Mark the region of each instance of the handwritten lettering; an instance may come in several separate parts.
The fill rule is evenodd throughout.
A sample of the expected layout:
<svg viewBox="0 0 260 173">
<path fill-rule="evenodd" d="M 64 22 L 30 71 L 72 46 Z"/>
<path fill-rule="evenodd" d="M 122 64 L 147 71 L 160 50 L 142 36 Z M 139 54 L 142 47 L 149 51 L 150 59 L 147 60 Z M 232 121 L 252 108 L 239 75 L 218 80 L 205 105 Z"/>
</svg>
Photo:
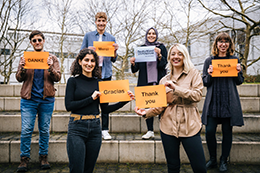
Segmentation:
<svg viewBox="0 0 260 173">
<path fill-rule="evenodd" d="M 150 96 L 158 96 L 158 92 L 154 91 L 155 92 L 141 92 L 141 93 L 143 97 Z"/>
<path fill-rule="evenodd" d="M 44 63 L 44 59 L 34 59 L 28 58 L 28 62 L 37 62 Z"/>
<path fill-rule="evenodd" d="M 228 73 L 228 71 L 227 70 L 223 70 L 219 72 L 221 73 L 220 74 L 224 73 Z"/>
<path fill-rule="evenodd" d="M 99 47 L 98 50 L 103 51 L 109 51 L 109 48 L 103 48 Z"/>
<path fill-rule="evenodd" d="M 154 54 L 154 50 L 138 50 L 137 53 L 139 55 L 143 55 Z"/>
<path fill-rule="evenodd" d="M 153 103 L 155 103 L 155 100 L 145 100 L 146 104 L 147 105 Z"/>
<path fill-rule="evenodd" d="M 220 67 L 222 68 L 225 67 L 231 67 L 231 65 L 229 64 L 217 64 L 219 68 Z"/>
<path fill-rule="evenodd" d="M 123 90 L 115 89 L 117 90 L 104 90 L 104 94 L 106 95 L 109 94 L 122 94 L 126 92 Z"/>
</svg>

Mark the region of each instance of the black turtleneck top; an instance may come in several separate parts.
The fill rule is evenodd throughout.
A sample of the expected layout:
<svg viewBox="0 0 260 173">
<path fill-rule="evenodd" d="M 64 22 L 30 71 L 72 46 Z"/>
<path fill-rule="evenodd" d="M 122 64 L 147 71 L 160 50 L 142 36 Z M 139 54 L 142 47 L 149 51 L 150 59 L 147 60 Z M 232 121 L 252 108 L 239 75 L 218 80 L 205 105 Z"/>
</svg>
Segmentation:
<svg viewBox="0 0 260 173">
<path fill-rule="evenodd" d="M 125 105 L 129 101 L 125 102 L 119 102 L 115 104 L 111 105 L 105 104 L 101 104 L 99 102 L 99 98 L 95 100 L 93 100 L 92 95 L 95 90 L 99 91 L 98 83 L 100 80 L 94 77 L 90 78 L 89 78 L 82 74 L 78 76 L 74 77 L 70 77 L 67 82 L 65 98 L 65 106 L 67 111 L 71 111 L 71 113 L 83 115 L 97 115 L 100 113 L 99 108 L 99 103 L 100 105 L 103 113 L 109 113 L 114 111 L 117 110 Z"/>
</svg>

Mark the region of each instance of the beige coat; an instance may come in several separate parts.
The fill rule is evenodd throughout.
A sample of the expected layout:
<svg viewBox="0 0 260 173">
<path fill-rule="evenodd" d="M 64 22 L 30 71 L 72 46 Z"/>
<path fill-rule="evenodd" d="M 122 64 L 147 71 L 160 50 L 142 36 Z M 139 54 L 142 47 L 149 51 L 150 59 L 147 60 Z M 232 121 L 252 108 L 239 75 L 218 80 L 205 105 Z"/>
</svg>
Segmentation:
<svg viewBox="0 0 260 173">
<path fill-rule="evenodd" d="M 147 111 L 146 118 L 152 117 L 157 115 L 162 114 L 160 121 L 160 129 L 163 133 L 177 137 L 189 137 L 194 135 L 198 133 L 202 127 L 201 118 L 197 107 L 197 103 L 201 100 L 202 96 L 203 82 L 200 73 L 195 69 L 191 69 L 189 72 L 183 71 L 181 75 L 179 76 L 177 80 L 171 79 L 170 73 L 161 79 L 160 84 L 164 84 L 168 80 L 172 80 L 176 86 L 175 90 L 169 89 L 171 88 L 166 87 L 168 107 L 164 107 L 152 108 Z"/>
</svg>

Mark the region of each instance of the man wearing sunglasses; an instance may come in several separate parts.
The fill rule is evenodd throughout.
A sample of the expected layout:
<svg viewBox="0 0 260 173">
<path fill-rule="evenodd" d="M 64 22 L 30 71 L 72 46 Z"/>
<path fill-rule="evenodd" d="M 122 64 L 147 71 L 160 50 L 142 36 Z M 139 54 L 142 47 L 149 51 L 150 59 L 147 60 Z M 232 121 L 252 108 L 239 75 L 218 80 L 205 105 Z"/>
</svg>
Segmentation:
<svg viewBox="0 0 260 173">
<path fill-rule="evenodd" d="M 115 62 L 117 58 L 117 51 L 119 47 L 115 40 L 115 37 L 105 31 L 105 30 L 107 23 L 107 16 L 105 12 L 98 12 L 95 16 L 96 31 L 89 32 L 85 34 L 84 38 L 82 43 L 81 50 L 86 47 L 87 47 L 94 50 L 94 52 L 97 48 L 93 47 L 93 42 L 96 41 L 111 41 L 115 43 L 113 45 L 114 49 L 114 57 L 105 57 L 99 56 L 99 66 L 103 82 L 104 81 L 110 81 L 112 77 L 112 62 Z M 101 113 L 102 125 L 102 138 L 106 140 L 110 140 L 111 138 L 110 134 L 108 132 L 109 118 L 109 114 Z"/>
<path fill-rule="evenodd" d="M 47 62 L 49 69 L 25 69 L 25 58 L 21 57 L 16 75 L 16 79 L 20 82 L 24 82 L 21 89 L 21 101 L 20 105 L 21 115 L 21 141 L 20 146 L 21 154 L 20 152 L 21 162 L 18 167 L 17 172 L 24 172 L 28 171 L 28 164 L 30 157 L 30 151 L 31 139 L 34 127 L 36 116 L 38 114 L 39 141 L 39 158 L 41 169 L 49 169 L 50 165 L 47 160 L 48 151 L 49 143 L 49 135 L 50 121 L 52 116 L 54 105 L 55 97 L 55 93 L 54 82 L 58 82 L 60 80 L 61 76 L 59 63 L 57 57 L 51 54 L 50 53 Z M 33 47 L 35 52 L 43 52 L 44 50 L 45 37 L 39 30 L 35 30 L 31 32 L 29 37 L 30 43 Z"/>
</svg>

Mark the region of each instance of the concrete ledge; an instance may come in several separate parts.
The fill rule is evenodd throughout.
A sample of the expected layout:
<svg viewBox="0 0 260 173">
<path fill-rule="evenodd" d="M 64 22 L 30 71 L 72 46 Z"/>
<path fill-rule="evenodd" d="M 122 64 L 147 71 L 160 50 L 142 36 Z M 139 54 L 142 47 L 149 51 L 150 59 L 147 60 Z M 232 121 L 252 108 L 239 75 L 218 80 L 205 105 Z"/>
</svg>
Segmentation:
<svg viewBox="0 0 260 173">
<path fill-rule="evenodd" d="M 4 106 L 4 98 L 1 97 L 0 100 L 0 111 L 3 111 L 5 109 Z"/>
<path fill-rule="evenodd" d="M 20 102 L 21 98 L 19 97 L 5 97 L 4 100 L 4 110 L 7 111 L 19 111 L 20 109 Z"/>
<path fill-rule="evenodd" d="M 119 146 L 118 141 L 102 141 L 102 143 L 100 151 L 97 162 L 101 162 L 118 163 L 119 161 Z"/>
<path fill-rule="evenodd" d="M 122 163 L 154 163 L 154 158 L 155 160 L 154 153 L 154 149 L 155 149 L 154 145 L 154 141 L 119 141 L 119 162 Z"/>
<path fill-rule="evenodd" d="M 166 163 L 165 156 L 161 141 L 146 141 L 142 140 L 138 141 L 121 141 L 116 140 L 114 141 L 103 141 L 97 162 L 102 163 L 108 163 L 106 162 L 115 163 Z M 233 163 L 260 164 L 260 142 L 233 142 L 233 143 L 230 155 L 230 161 Z M 20 141 L 0 141 L 0 163 L 15 163 L 20 162 Z M 49 148 L 49 153 L 48 160 L 51 162 L 68 163 L 68 160 L 66 148 L 66 140 L 62 140 L 58 141 L 50 141 Z M 38 162 L 38 141 L 32 141 L 31 148 L 31 158 L 30 162 Z M 180 149 L 180 157 L 182 163 L 189 163 L 188 158 L 181 144 Z M 209 156 L 206 143 L 204 140 L 202 143 L 206 159 L 209 160 Z M 221 143 L 222 142 L 218 141 L 217 146 L 217 157 L 220 157 L 221 153 Z"/>
<path fill-rule="evenodd" d="M 9 161 L 9 154 L 10 156 L 9 149 L 10 141 L 0 141 L 0 163 L 8 163 Z"/>
<path fill-rule="evenodd" d="M 0 96 L 3 97 L 10 97 L 14 96 L 14 85 L 9 85 L 1 84 L 0 87 Z"/>
<path fill-rule="evenodd" d="M 109 128 L 110 126 L 110 132 L 115 133 L 142 133 L 147 132 L 146 124 L 144 118 L 137 115 L 115 115 L 111 114 L 110 117 Z M 21 132 L 21 115 L 0 115 L 0 132 Z M 244 126 L 240 127 L 235 126 L 233 129 L 233 133 L 260 133 L 260 127 L 259 129 L 260 119 L 260 115 L 244 115 Z M 68 124 L 70 115 L 66 114 L 64 115 L 53 115 L 51 121 L 50 127 L 50 131 L 55 132 L 67 132 L 68 128 Z M 159 121 L 158 117 L 154 117 L 154 131 L 159 133 Z M 38 132 L 38 121 L 36 117 L 34 132 Z M 221 125 L 219 125 L 216 132 L 221 132 Z M 203 126 L 202 132 L 205 132 L 205 126 Z"/>
</svg>

